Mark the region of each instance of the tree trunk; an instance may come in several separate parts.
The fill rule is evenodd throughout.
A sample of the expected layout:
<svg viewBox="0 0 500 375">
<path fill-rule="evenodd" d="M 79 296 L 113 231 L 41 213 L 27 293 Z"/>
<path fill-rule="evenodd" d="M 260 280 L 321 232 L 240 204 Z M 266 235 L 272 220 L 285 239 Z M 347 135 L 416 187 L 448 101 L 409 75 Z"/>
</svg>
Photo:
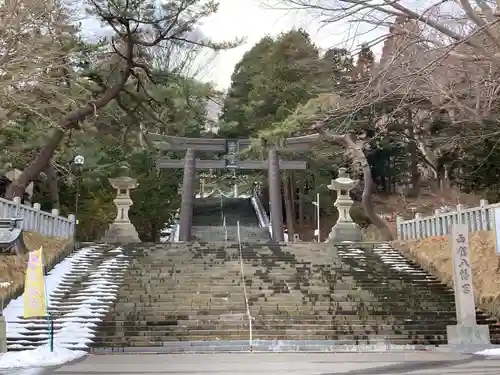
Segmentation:
<svg viewBox="0 0 500 375">
<path fill-rule="evenodd" d="M 30 182 L 38 178 L 39 174 L 43 171 L 50 161 L 55 151 L 65 135 L 67 131 L 72 129 L 80 122 L 93 114 L 96 115 L 97 110 L 104 107 L 119 95 L 130 75 L 130 67 L 128 63 L 122 74 L 121 80 L 116 84 L 104 92 L 100 98 L 88 104 L 69 113 L 66 117 L 61 120 L 58 127 L 53 129 L 51 134 L 45 144 L 39 151 L 32 162 L 21 174 L 18 178 L 9 185 L 6 194 L 6 199 L 11 199 L 15 197 L 22 197 L 26 188 Z"/>
<path fill-rule="evenodd" d="M 52 162 L 49 162 L 49 164 L 45 171 L 47 175 L 48 181 L 51 197 L 51 208 L 60 210 L 59 192 L 58 179 L 57 172 Z"/>
<path fill-rule="evenodd" d="M 297 222 L 297 208 L 296 206 L 297 202 L 296 197 L 297 193 L 296 188 L 296 182 L 295 173 L 292 171 L 290 174 L 289 183 L 290 181 L 290 192 L 291 198 L 292 207 L 291 205 L 292 211 L 292 217 L 294 225 L 295 226 Z"/>
<path fill-rule="evenodd" d="M 284 177 L 283 187 L 285 204 L 286 218 L 288 233 L 288 241 L 293 243 L 294 233 L 295 235 L 293 219 L 292 204 L 290 190 L 290 178 L 287 172 Z"/>
<path fill-rule="evenodd" d="M 299 215 L 299 224 L 301 228 L 302 229 L 304 225 L 304 196 L 305 174 L 305 170 L 304 172 L 300 174 L 299 197 L 299 209 L 298 207 Z"/>
<path fill-rule="evenodd" d="M 413 197 L 417 197 L 419 194 L 419 183 L 420 177 L 418 167 L 418 149 L 415 138 L 414 129 L 413 118 L 411 110 L 407 110 L 407 125 L 409 142 L 408 146 L 408 150 L 410 158 L 410 171 L 411 175 L 410 182 L 412 186 L 408 190 L 409 196 Z"/>
<path fill-rule="evenodd" d="M 152 242 L 156 242 L 159 235 L 159 230 L 157 228 L 156 223 L 152 222 L 151 225 L 150 230 L 151 230 L 150 234 Z"/>
</svg>

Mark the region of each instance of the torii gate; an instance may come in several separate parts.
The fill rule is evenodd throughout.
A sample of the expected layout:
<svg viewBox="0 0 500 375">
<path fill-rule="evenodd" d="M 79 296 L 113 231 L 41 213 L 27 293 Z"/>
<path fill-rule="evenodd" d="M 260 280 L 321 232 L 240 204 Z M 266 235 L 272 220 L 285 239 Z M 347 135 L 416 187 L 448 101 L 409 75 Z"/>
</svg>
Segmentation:
<svg viewBox="0 0 500 375">
<path fill-rule="evenodd" d="M 191 240 L 193 208 L 193 200 L 195 195 L 196 177 L 196 169 L 268 169 L 272 234 L 273 240 L 280 242 L 284 242 L 281 185 L 280 170 L 306 170 L 306 161 L 290 161 L 280 160 L 278 151 L 305 151 L 310 149 L 310 143 L 317 140 L 317 135 L 290 138 L 286 139 L 283 147 L 271 147 L 268 152 L 268 160 L 239 160 L 238 153 L 249 147 L 250 139 L 212 139 L 177 137 L 148 133 L 147 137 L 149 142 L 158 149 L 175 151 L 186 150 L 184 160 L 177 160 L 161 157 L 156 160 L 156 169 L 179 168 L 184 168 L 180 217 L 179 240 L 186 243 Z M 196 159 L 196 151 L 226 152 L 226 159 L 220 160 L 204 160 Z"/>
</svg>

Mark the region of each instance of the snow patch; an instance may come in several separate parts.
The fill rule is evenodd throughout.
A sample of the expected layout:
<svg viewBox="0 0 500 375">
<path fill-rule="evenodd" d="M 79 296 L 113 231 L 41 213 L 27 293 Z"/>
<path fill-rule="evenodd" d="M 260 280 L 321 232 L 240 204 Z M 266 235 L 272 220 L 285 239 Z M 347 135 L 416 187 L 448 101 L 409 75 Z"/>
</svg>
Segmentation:
<svg viewBox="0 0 500 375">
<path fill-rule="evenodd" d="M 493 348 L 491 349 L 486 349 L 475 353 L 476 355 L 491 356 L 500 356 L 500 348 Z"/>
<path fill-rule="evenodd" d="M 7 370 L 25 368 L 36 368 L 61 366 L 65 363 L 82 358 L 88 354 L 83 351 L 70 350 L 56 345 L 52 353 L 48 345 L 44 345 L 32 350 L 15 352 L 9 352 L 0 354 L 0 370 Z"/>
<path fill-rule="evenodd" d="M 21 362 L 23 367 L 33 367 L 36 362 L 38 367 L 58 365 L 75 359 L 69 353 L 79 353 L 68 349 L 83 349 L 92 344 L 95 337 L 98 324 L 109 311 L 110 306 L 117 297 L 120 282 L 123 278 L 124 272 L 129 265 L 129 258 L 122 253 L 123 248 L 119 247 L 107 252 L 99 246 L 93 246 L 79 251 L 61 262 L 45 277 L 49 310 L 55 317 L 54 322 L 54 344 L 63 349 L 51 356 L 46 354 L 49 337 L 49 329 L 48 322 L 43 319 L 23 319 L 24 300 L 22 296 L 15 300 L 11 301 L 4 311 L 5 318 L 7 322 L 7 333 L 8 349 L 25 349 L 21 352 L 8 352 L 15 356 L 5 366 L 0 360 L 0 368 L 8 366 L 12 361 L 14 367 L 18 367 Z M 39 351 L 49 360 L 40 360 Z M 81 283 L 84 278 L 89 280 Z"/>
</svg>

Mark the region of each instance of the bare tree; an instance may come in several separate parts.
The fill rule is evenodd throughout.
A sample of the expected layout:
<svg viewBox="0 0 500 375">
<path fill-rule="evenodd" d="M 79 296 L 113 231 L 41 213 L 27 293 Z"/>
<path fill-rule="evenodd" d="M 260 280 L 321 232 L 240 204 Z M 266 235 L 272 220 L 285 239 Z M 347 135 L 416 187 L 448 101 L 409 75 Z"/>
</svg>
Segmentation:
<svg viewBox="0 0 500 375">
<path fill-rule="evenodd" d="M 31 163 L 23 172 L 19 178 L 9 186 L 7 194 L 9 198 L 22 195 L 26 186 L 46 168 L 55 151 L 66 134 L 91 116 L 98 116 L 100 110 L 116 99 L 125 87 L 130 84 L 141 85 L 144 79 L 154 81 L 151 71 L 150 54 L 152 49 L 176 47 L 183 48 L 195 45 L 216 50 L 232 47 L 234 43 L 215 43 L 206 39 L 196 40 L 190 38 L 190 34 L 201 20 L 217 10 L 217 5 L 214 1 L 186 0 L 174 0 L 163 4 L 161 12 L 157 11 L 158 5 L 155 0 L 134 1 L 88 0 L 88 11 L 112 30 L 107 53 L 101 55 L 98 64 L 111 72 L 105 90 L 68 110 L 63 110 L 63 114 L 53 126 L 51 133 Z"/>
<path fill-rule="evenodd" d="M 459 155 L 465 143 L 470 146 L 480 142 L 486 137 L 498 136 L 500 128 L 496 119 L 499 95 L 500 17 L 496 2 L 488 0 L 424 3 L 415 2 L 359 0 L 276 0 L 271 6 L 291 9 L 312 14 L 324 25 L 340 23 L 358 24 L 355 29 L 364 31 L 363 35 L 354 35 L 358 42 L 365 42 L 370 45 L 383 44 L 381 59 L 367 77 L 352 83 L 348 101 L 341 112 L 337 111 L 338 117 L 343 118 L 374 106 L 380 109 L 373 121 L 379 129 L 390 123 L 392 118 L 411 115 L 412 129 L 408 133 L 408 142 L 415 142 L 426 164 L 437 179 L 449 179 L 449 166 L 442 166 L 438 161 L 446 155 Z M 436 132 L 435 124 L 440 121 L 446 122 L 449 126 Z"/>
</svg>

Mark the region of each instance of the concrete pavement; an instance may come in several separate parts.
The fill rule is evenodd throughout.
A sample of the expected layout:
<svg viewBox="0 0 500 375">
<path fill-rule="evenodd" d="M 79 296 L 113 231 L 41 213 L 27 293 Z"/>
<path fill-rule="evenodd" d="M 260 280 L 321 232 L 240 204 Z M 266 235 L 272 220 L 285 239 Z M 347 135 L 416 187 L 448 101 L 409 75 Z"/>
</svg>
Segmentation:
<svg viewBox="0 0 500 375">
<path fill-rule="evenodd" d="M 214 374 L 243 375 L 265 374 L 282 375 L 288 374 L 297 375 L 385 375 L 400 374 L 427 375 L 487 375 L 500 374 L 500 357 L 487 357 L 464 355 L 452 353 L 420 352 L 394 353 L 341 353 L 334 354 L 324 353 L 248 353 L 218 354 L 124 355 L 92 355 L 81 362 L 63 367 L 54 372 L 54 375 L 163 375 L 210 375 Z"/>
</svg>

